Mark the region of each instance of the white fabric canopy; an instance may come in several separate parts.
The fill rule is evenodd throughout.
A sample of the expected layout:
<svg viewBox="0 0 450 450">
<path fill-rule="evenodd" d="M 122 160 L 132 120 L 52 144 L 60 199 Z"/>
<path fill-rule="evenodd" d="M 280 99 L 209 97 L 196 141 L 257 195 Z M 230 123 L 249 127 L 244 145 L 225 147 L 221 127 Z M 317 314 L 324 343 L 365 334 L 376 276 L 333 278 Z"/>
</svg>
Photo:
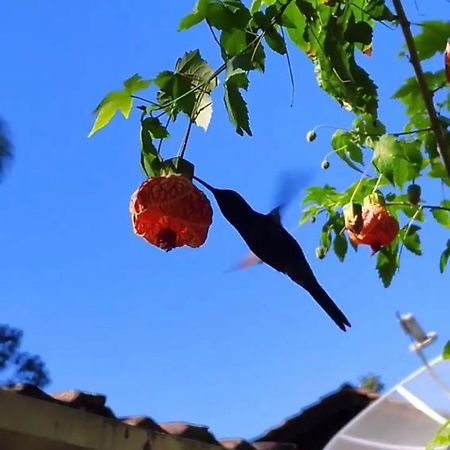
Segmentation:
<svg viewBox="0 0 450 450">
<path fill-rule="evenodd" d="M 430 363 L 429 368 L 423 367 L 404 380 L 358 415 L 341 430 L 327 445 L 324 450 L 423 450 L 439 429 L 450 417 L 450 389 L 445 385 L 450 383 L 450 363 L 438 358 Z"/>
</svg>

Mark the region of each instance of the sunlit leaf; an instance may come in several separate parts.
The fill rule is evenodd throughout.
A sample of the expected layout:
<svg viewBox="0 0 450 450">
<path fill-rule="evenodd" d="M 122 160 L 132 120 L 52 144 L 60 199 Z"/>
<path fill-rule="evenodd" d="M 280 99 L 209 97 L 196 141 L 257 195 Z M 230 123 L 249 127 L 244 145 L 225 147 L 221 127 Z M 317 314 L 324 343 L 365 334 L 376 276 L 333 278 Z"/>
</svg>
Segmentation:
<svg viewBox="0 0 450 450">
<path fill-rule="evenodd" d="M 144 80 L 137 74 L 124 81 L 124 89 L 121 91 L 115 91 L 107 94 L 97 107 L 94 112 L 97 116 L 93 126 L 89 133 L 88 137 L 92 136 L 101 129 L 108 125 L 115 115 L 120 112 L 125 119 L 128 119 L 132 109 L 133 101 L 132 95 L 147 88 L 151 84 L 151 80 Z"/>
</svg>

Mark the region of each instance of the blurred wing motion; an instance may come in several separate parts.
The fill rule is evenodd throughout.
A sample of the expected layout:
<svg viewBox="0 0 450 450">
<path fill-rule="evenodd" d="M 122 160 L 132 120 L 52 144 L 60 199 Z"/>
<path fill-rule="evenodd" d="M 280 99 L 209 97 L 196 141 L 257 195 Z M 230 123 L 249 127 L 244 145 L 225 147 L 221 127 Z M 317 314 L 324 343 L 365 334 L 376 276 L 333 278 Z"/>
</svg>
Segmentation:
<svg viewBox="0 0 450 450">
<path fill-rule="evenodd" d="M 5 169 L 7 163 L 12 157 L 12 146 L 7 133 L 5 122 L 0 118 L 0 178 L 1 178 Z"/>
</svg>

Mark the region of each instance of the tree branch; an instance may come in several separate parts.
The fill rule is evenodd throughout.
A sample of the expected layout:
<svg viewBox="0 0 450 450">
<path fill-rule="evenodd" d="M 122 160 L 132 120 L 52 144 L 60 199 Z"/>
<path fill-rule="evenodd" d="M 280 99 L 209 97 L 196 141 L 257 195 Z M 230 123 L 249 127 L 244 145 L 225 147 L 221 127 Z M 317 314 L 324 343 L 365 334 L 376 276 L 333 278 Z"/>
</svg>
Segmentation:
<svg viewBox="0 0 450 450">
<path fill-rule="evenodd" d="M 411 32 L 410 25 L 402 5 L 401 0 L 392 0 L 408 49 L 410 57 L 410 61 L 414 69 L 419 88 L 425 104 L 430 120 L 431 127 L 436 137 L 437 145 L 439 153 L 448 175 L 450 176 L 450 151 L 444 131 L 439 121 L 433 101 L 433 96 L 427 85 L 418 55 L 413 36 Z"/>
</svg>

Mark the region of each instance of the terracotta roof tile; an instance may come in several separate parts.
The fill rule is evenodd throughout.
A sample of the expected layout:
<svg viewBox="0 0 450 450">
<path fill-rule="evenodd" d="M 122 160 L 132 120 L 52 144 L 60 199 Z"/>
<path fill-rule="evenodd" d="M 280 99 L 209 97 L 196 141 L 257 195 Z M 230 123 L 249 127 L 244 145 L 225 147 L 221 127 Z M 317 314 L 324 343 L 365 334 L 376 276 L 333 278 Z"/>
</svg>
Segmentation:
<svg viewBox="0 0 450 450">
<path fill-rule="evenodd" d="M 221 440 L 219 441 L 222 446 L 229 450 L 255 450 L 255 447 L 247 441 L 242 439 L 227 439 L 225 440 Z"/>
<path fill-rule="evenodd" d="M 207 443 L 213 444 L 220 445 L 212 433 L 210 433 L 208 427 L 204 426 L 193 425 L 185 423 L 167 423 L 165 424 L 160 424 L 163 430 L 170 434 Z"/>
</svg>

